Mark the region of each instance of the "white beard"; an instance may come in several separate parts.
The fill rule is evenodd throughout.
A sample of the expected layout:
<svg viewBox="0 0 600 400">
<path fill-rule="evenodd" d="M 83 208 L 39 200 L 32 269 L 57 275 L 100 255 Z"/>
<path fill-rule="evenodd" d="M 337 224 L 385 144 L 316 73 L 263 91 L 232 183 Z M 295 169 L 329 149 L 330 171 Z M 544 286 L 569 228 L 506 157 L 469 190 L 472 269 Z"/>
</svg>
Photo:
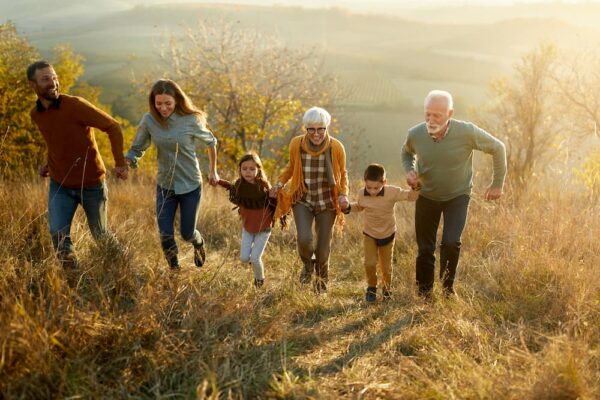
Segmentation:
<svg viewBox="0 0 600 400">
<path fill-rule="evenodd" d="M 434 135 L 439 133 L 443 130 L 446 125 L 447 124 L 442 124 L 444 125 L 426 125 L 426 128 L 427 130 L 430 135 Z"/>
</svg>

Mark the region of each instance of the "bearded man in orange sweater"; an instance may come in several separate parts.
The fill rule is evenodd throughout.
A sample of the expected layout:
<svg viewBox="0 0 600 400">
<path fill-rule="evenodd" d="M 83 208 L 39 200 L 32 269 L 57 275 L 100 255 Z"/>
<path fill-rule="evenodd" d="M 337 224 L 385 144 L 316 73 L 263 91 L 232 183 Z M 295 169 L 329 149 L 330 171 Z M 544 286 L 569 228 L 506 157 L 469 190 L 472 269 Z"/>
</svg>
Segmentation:
<svg viewBox="0 0 600 400">
<path fill-rule="evenodd" d="M 96 241 L 105 237 L 115 240 L 107 228 L 107 192 L 105 180 L 106 169 L 98 149 L 92 128 L 100 129 L 108 134 L 115 163 L 117 177 L 127 180 L 128 168 L 123 155 L 123 137 L 120 125 L 116 120 L 84 99 L 79 97 L 59 93 L 59 80 L 53 67 L 47 61 L 37 61 L 27 68 L 27 77 L 30 85 L 38 97 L 36 103 L 30 114 L 33 121 L 38 127 L 47 145 L 47 164 L 39 168 L 39 172 L 42 177 L 50 177 L 48 201 L 48 219 L 53 245 L 63 266 L 67 268 L 78 266 L 70 234 L 71 225 L 77 206 L 82 204 L 91 233 Z"/>
</svg>

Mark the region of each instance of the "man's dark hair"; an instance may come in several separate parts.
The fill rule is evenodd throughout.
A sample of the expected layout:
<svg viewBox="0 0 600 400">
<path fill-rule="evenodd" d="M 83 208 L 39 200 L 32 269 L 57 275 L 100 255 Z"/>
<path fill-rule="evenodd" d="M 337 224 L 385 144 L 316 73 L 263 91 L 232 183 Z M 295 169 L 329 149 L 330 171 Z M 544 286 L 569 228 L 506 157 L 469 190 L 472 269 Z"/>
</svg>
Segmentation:
<svg viewBox="0 0 600 400">
<path fill-rule="evenodd" d="M 364 173 L 364 180 L 368 180 L 376 182 L 383 182 L 386 178 L 386 173 L 384 168 L 382 165 L 374 163 L 369 165 L 366 169 Z"/>
<path fill-rule="evenodd" d="M 45 60 L 41 60 L 35 62 L 28 66 L 27 71 L 27 77 L 29 81 L 34 81 L 35 74 L 37 70 L 43 69 L 45 68 L 52 67 L 52 65 L 46 61 Z"/>
</svg>

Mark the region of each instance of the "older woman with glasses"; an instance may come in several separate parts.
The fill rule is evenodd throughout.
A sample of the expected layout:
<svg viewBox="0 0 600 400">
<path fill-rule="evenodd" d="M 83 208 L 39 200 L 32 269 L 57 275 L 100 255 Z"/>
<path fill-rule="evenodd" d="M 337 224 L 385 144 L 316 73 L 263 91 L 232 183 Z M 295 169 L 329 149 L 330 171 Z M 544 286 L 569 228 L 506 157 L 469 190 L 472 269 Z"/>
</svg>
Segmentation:
<svg viewBox="0 0 600 400">
<path fill-rule="evenodd" d="M 307 133 L 292 138 L 289 148 L 289 163 L 272 189 L 270 195 L 279 199 L 275 217 L 277 218 L 293 210 L 297 233 L 298 252 L 304 266 L 300 276 L 301 283 L 306 284 L 310 283 L 315 273 L 314 288 L 317 293 L 327 292 L 329 258 L 333 228 L 335 221 L 343 222 L 342 211 L 347 209 L 349 205 L 347 196 L 348 184 L 345 149 L 341 142 L 329 135 L 330 115 L 325 109 L 314 107 L 304 112 L 303 123 Z M 313 241 L 313 222 L 316 230 L 316 245 Z M 281 190 L 287 184 L 286 188 Z"/>
</svg>

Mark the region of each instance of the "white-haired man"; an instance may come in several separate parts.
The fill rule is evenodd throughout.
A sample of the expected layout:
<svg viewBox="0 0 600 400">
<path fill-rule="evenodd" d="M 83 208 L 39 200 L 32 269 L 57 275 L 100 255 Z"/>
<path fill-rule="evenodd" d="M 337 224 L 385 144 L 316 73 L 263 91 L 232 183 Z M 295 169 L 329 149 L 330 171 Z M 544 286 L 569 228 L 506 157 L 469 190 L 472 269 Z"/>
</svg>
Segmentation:
<svg viewBox="0 0 600 400">
<path fill-rule="evenodd" d="M 409 129 L 407 138 L 402 149 L 402 159 L 408 185 L 421 190 L 415 209 L 415 226 L 418 249 L 416 261 L 416 280 L 420 295 L 427 297 L 431 296 L 434 280 L 436 236 L 442 214 L 444 219 L 443 231 L 440 249 L 440 278 L 443 283 L 444 292 L 448 295 L 454 293 L 453 285 L 461 247 L 461 237 L 465 226 L 470 198 L 473 172 L 472 161 L 474 149 L 493 155 L 493 179 L 485 194 L 485 200 L 495 200 L 501 196 L 506 172 L 506 153 L 504 143 L 472 123 L 453 119 L 453 102 L 451 94 L 445 91 L 433 90 L 426 96 L 424 104 L 425 121 Z"/>
</svg>

